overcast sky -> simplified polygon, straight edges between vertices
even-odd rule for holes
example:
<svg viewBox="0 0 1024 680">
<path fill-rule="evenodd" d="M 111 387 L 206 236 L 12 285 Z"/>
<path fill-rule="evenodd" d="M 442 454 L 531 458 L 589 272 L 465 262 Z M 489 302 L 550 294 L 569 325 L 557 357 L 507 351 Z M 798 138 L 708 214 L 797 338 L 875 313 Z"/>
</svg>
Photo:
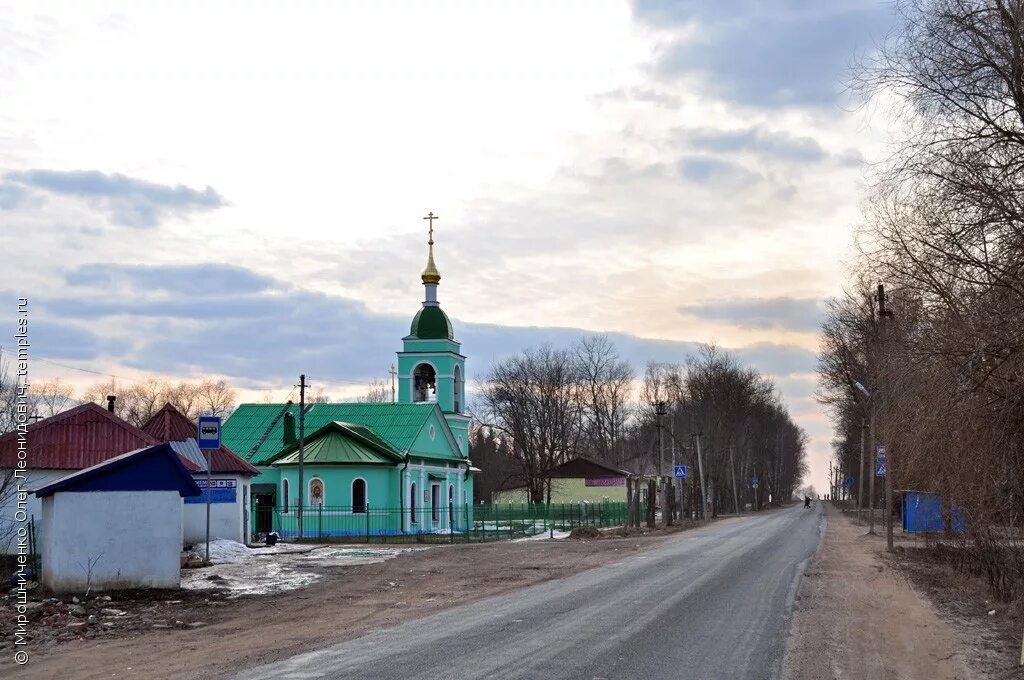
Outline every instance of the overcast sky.
<svg viewBox="0 0 1024 680">
<path fill-rule="evenodd" d="M 7 4 L 0 0 L 0 225 L 7 261 L 0 274 L 0 291 L 12 320 L 15 296 L 28 296 L 35 356 L 116 376 L 228 377 L 250 399 L 267 390 L 283 400 L 302 371 L 336 397 L 350 396 L 373 378 L 384 378 L 422 296 L 426 211 L 438 212 L 436 261 L 443 277 L 438 295 L 478 376 L 495 357 L 546 341 L 564 344 L 585 331 L 608 332 L 639 371 L 647 360 L 682 361 L 695 342 L 716 342 L 776 379 L 795 418 L 812 435 L 812 482 L 824 489 L 831 429 L 813 398 L 816 332 L 824 298 L 837 293 L 844 279 L 867 165 L 884 150 L 886 132 L 842 95 L 847 68 L 876 43 L 891 21 L 888 5 L 872 0 L 731 0 L 527 2 L 88 2 Z M 36 361 L 33 377 L 88 384 L 96 375 Z"/>
</svg>

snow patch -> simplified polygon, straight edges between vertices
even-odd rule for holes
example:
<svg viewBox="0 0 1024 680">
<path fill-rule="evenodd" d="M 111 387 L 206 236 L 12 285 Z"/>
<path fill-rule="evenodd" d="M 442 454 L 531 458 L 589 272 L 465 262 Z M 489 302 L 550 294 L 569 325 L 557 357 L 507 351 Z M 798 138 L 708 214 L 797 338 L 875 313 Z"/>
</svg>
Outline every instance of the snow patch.
<svg viewBox="0 0 1024 680">
<path fill-rule="evenodd" d="M 209 543 L 209 560 L 211 564 L 220 564 L 240 562 L 248 559 L 252 555 L 252 551 L 244 544 L 228 539 L 215 539 Z M 192 548 L 191 552 L 204 559 L 206 556 L 207 544 L 203 541 Z"/>
</svg>

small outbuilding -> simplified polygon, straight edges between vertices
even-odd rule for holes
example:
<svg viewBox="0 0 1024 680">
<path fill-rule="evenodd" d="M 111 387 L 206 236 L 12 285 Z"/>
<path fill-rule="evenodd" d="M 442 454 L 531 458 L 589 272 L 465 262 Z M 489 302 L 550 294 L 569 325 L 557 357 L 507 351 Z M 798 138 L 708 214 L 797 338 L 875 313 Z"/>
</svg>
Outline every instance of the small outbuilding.
<svg viewBox="0 0 1024 680">
<path fill-rule="evenodd" d="M 180 565 L 183 525 L 183 499 L 200 495 L 200 489 L 171 445 L 165 443 L 126 453 L 66 476 L 36 490 L 36 496 L 42 500 L 42 584 L 57 592 L 78 592 L 133 588 L 176 588 L 180 586 Z"/>
</svg>

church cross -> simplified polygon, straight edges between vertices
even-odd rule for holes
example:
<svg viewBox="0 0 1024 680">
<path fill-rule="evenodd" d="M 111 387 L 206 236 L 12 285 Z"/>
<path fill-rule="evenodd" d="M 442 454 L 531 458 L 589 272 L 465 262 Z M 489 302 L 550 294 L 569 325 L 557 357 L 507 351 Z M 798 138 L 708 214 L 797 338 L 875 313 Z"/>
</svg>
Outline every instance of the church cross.
<svg viewBox="0 0 1024 680">
<path fill-rule="evenodd" d="M 423 217 L 424 220 L 429 220 L 429 243 L 432 244 L 433 242 L 432 236 L 433 234 L 433 222 L 435 219 L 439 219 L 439 216 L 435 216 L 432 212 L 428 212 L 428 216 Z"/>
</svg>

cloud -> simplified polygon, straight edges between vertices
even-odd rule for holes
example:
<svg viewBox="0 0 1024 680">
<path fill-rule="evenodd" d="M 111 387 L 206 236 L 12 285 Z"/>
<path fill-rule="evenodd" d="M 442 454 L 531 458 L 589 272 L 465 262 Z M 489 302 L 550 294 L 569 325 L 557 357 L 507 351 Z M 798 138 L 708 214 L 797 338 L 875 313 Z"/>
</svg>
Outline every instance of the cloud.
<svg viewBox="0 0 1024 680">
<path fill-rule="evenodd" d="M 24 187 L 11 183 L 0 183 L 0 210 L 11 210 L 24 204 L 28 196 L 28 192 Z"/>
<path fill-rule="evenodd" d="M 679 311 L 683 314 L 704 319 L 727 322 L 741 327 L 762 329 L 777 328 L 809 332 L 814 332 L 819 329 L 824 312 L 822 300 L 814 298 L 801 298 L 777 297 L 775 298 L 737 298 L 680 306 Z"/>
<path fill-rule="evenodd" d="M 136 276 L 140 268 L 95 263 L 67 275 L 78 286 L 74 298 L 36 296 L 32 301 L 34 313 L 50 331 L 48 355 L 71 357 L 70 347 L 81 348 L 73 358 L 94 359 L 102 356 L 143 371 L 181 375 L 223 374 L 245 384 L 286 385 L 302 372 L 316 377 L 321 383 L 360 382 L 385 374 L 419 304 L 410 299 L 408 314 L 377 314 L 350 298 L 292 288 L 240 267 L 211 264 L 190 266 L 186 272 L 196 280 L 217 281 L 217 291 L 199 285 L 184 299 L 167 298 L 166 291 L 143 286 L 126 293 L 121 276 Z M 513 326 L 475 323 L 454 319 L 456 334 L 469 358 L 469 377 L 481 377 L 493 360 L 545 343 L 566 347 L 588 331 L 579 328 Z M 781 375 L 814 370 L 814 353 L 792 346 L 763 343 L 733 350 L 738 357 L 768 374 Z M 695 342 L 647 339 L 624 333 L 611 333 L 610 338 L 639 372 L 647 361 L 681 363 L 698 347 Z M 152 267 L 144 269 L 143 282 L 165 276 L 167 281 L 181 281 L 184 267 Z M 101 328 L 125 341 L 109 346 L 82 328 Z M 65 328 L 63 340 L 54 333 Z"/>
<path fill-rule="evenodd" d="M 126 226 L 143 228 L 155 226 L 168 215 L 186 215 L 194 212 L 211 210 L 225 205 L 222 197 L 210 186 L 200 191 L 180 184 L 174 186 L 159 184 L 118 174 L 107 174 L 97 171 L 59 171 L 35 169 L 11 172 L 5 176 L 8 181 L 48 193 L 81 199 L 106 210 L 114 223 Z"/>
<path fill-rule="evenodd" d="M 761 176 L 733 162 L 706 156 L 684 156 L 678 163 L 679 172 L 682 178 L 688 181 L 703 184 L 717 182 L 739 184 L 751 184 L 760 180 Z"/>
<path fill-rule="evenodd" d="M 857 54 L 871 48 L 871 37 L 880 35 L 891 23 L 891 10 L 876 0 L 779 0 L 770 4 L 753 0 L 633 0 L 634 17 L 655 28 L 673 31 L 674 37 L 658 55 L 653 71 L 662 78 L 671 79 L 684 75 L 698 75 L 718 95 L 738 103 L 765 107 L 788 106 L 827 106 L 837 102 L 845 72 Z"/>
<path fill-rule="evenodd" d="M 721 153 L 738 153 L 747 152 L 799 163 L 816 163 L 825 159 L 827 154 L 815 139 L 808 137 L 797 137 L 784 132 L 775 132 L 756 127 L 736 130 L 718 130 L 710 128 L 681 129 L 677 131 L 679 139 L 695 149 Z"/>
<path fill-rule="evenodd" d="M 592 100 L 599 105 L 607 103 L 643 103 L 669 109 L 678 109 L 683 101 L 679 96 L 665 91 L 650 87 L 621 87 L 592 96 Z"/>
<path fill-rule="evenodd" d="M 120 285 L 139 291 L 158 291 L 181 295 L 197 295 L 211 296 L 261 292 L 276 284 L 274 279 L 235 265 L 215 263 L 188 265 L 127 265 L 115 263 L 81 265 L 65 275 L 65 282 L 70 286 L 82 286 L 105 287 Z"/>
</svg>

